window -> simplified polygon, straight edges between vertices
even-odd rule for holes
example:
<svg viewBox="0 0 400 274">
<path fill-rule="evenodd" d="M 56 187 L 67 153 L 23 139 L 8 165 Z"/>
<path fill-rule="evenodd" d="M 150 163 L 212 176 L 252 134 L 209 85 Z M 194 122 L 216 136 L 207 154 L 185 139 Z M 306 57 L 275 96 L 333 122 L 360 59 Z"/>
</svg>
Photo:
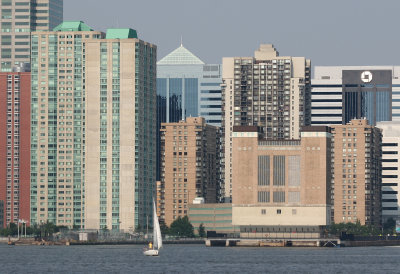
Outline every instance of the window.
<svg viewBox="0 0 400 274">
<path fill-rule="evenodd" d="M 277 209 L 277 214 L 281 214 L 281 209 Z"/>
<path fill-rule="evenodd" d="M 266 215 L 266 209 L 261 209 L 261 213 L 262 215 Z"/>
<path fill-rule="evenodd" d="M 273 194 L 273 202 L 276 203 L 281 203 L 285 202 L 285 192 L 283 191 L 274 191 Z"/>
<path fill-rule="evenodd" d="M 261 203 L 266 203 L 270 202 L 270 192 L 268 191 L 259 191 L 258 194 L 258 202 Z"/>
</svg>

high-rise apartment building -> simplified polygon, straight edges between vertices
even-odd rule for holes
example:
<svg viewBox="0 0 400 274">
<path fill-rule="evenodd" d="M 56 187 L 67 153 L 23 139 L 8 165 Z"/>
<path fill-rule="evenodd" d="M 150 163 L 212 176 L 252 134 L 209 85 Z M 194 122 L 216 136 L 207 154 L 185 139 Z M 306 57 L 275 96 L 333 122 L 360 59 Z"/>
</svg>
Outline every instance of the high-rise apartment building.
<svg viewBox="0 0 400 274">
<path fill-rule="evenodd" d="M 312 125 L 321 125 L 345 124 L 354 119 L 359 119 L 366 118 L 371 125 L 376 125 L 377 122 L 384 121 L 400 121 L 400 67 L 396 66 L 316 66 L 314 69 L 314 77 L 312 80 Z"/>
<path fill-rule="evenodd" d="M 394 220 L 399 219 L 400 215 L 400 170 L 399 165 L 400 143 L 400 121 L 393 121 L 391 122 L 378 122 L 376 126 L 382 130 L 382 206 L 382 222 L 385 223 L 388 219 L 393 218 Z"/>
<path fill-rule="evenodd" d="M 331 172 L 330 168 L 331 148 L 331 137 L 330 128 L 321 126 L 317 127 L 303 127 L 301 134 L 301 139 L 293 140 L 266 140 L 256 126 L 239 126 L 233 128 L 233 185 L 232 222 L 234 226 L 240 226 L 241 237 L 269 237 L 265 235 L 276 237 L 319 237 L 330 222 L 330 190 Z"/>
<path fill-rule="evenodd" d="M 34 31 L 47 31 L 52 29 L 63 21 L 63 0 L 2 0 L 0 3 L 1 15 L 0 19 L 1 29 L 1 66 L 0 70 L 3 72 L 11 72 L 13 67 L 22 63 L 30 63 L 30 42 L 31 38 L 30 33 Z"/>
<path fill-rule="evenodd" d="M 224 178 L 225 200 L 229 201 L 232 196 L 232 134 L 233 126 L 257 126 L 261 127 L 267 139 L 300 139 L 300 127 L 311 124 L 311 61 L 303 57 L 280 56 L 272 44 L 262 44 L 253 57 L 241 57 L 223 58 L 222 111 L 222 123 L 225 165 Z"/>
<path fill-rule="evenodd" d="M 147 218 L 152 221 L 153 204 L 152 199 L 156 193 L 156 79 L 156 46 L 138 39 L 136 31 L 132 29 L 108 29 L 105 39 L 92 39 L 85 42 L 85 71 L 86 75 L 85 122 L 85 229 L 92 229 L 106 228 L 132 231 L 138 227 L 145 227 Z"/>
<path fill-rule="evenodd" d="M 355 119 L 344 125 L 336 125 L 332 127 L 332 149 L 333 147 L 332 168 L 333 179 L 332 186 L 333 212 L 333 219 L 335 223 L 360 221 L 362 224 L 379 226 L 381 223 L 381 180 L 382 176 L 381 161 L 381 156 L 382 134 L 380 129 L 369 125 L 366 119 Z"/>
<path fill-rule="evenodd" d="M 160 219 L 168 225 L 180 216 L 188 215 L 189 206 L 195 198 L 202 197 L 206 203 L 215 203 L 217 200 L 217 195 L 219 164 L 218 128 L 217 127 L 206 124 L 205 119 L 201 117 L 187 117 L 186 121 L 182 121 L 175 123 L 162 123 L 161 130 L 161 153 L 162 157 L 161 166 L 161 208 Z"/>
<path fill-rule="evenodd" d="M 77 22 L 64 22 L 51 31 L 32 32 L 31 96 L 31 223 L 36 224 L 48 221 L 58 225 L 84 227 L 84 183 L 85 159 L 84 154 L 85 126 L 85 99 L 86 93 L 85 74 L 88 70 L 86 62 L 86 41 L 103 38 L 104 34 L 93 30 L 82 22 Z"/>
<path fill-rule="evenodd" d="M 0 102 L 2 107 L 0 109 L 0 175 L 0 198 L 3 202 L 4 212 L 2 221 L 6 225 L 13 223 L 17 223 L 20 218 L 29 222 L 30 214 L 30 136 L 31 83 L 31 76 L 30 72 L 0 72 Z"/>
</svg>

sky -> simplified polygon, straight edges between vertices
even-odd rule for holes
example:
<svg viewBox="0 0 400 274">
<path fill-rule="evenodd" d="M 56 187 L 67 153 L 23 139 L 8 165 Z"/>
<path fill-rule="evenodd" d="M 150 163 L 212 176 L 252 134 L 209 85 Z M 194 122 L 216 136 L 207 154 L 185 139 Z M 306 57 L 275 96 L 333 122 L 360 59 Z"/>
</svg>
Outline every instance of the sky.
<svg viewBox="0 0 400 274">
<path fill-rule="evenodd" d="M 222 57 L 245 56 L 252 56 L 261 43 L 272 43 L 282 56 L 304 56 L 310 59 L 313 66 L 334 65 L 400 65 L 400 0 L 244 0 L 64 0 L 64 20 L 81 20 L 96 30 L 106 31 L 107 28 L 135 28 L 140 39 L 157 45 L 159 60 L 179 46 L 182 37 L 183 45 L 206 63 L 222 63 Z"/>
</svg>

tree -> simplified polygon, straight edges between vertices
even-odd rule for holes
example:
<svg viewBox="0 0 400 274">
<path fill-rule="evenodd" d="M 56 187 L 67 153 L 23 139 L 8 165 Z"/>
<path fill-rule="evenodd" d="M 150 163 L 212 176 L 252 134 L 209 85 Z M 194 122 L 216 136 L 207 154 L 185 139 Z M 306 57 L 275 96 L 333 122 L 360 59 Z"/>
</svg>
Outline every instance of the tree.
<svg viewBox="0 0 400 274">
<path fill-rule="evenodd" d="M 44 225 L 43 230 L 44 228 L 44 236 L 46 237 L 50 237 L 54 234 L 53 233 L 57 232 L 57 227 L 56 225 L 52 223 L 47 221 Z"/>
<path fill-rule="evenodd" d="M 159 224 L 161 225 L 160 226 L 161 234 L 164 235 L 164 236 L 169 234 L 169 229 L 167 225 L 163 222 Z"/>
<path fill-rule="evenodd" d="M 205 227 L 204 227 L 203 223 L 201 223 L 198 229 L 198 231 L 199 237 L 204 238 L 206 237 Z"/>
<path fill-rule="evenodd" d="M 171 235 L 183 237 L 194 237 L 194 229 L 187 216 L 182 217 L 178 217 L 173 223 L 172 221 L 169 231 Z"/>
<path fill-rule="evenodd" d="M 360 221 L 358 219 L 356 223 L 347 222 L 349 223 L 332 223 L 329 227 L 329 233 L 335 235 L 339 236 L 342 232 L 346 232 L 347 234 L 351 234 L 365 236 L 377 235 L 381 234 L 381 230 L 376 227 L 371 225 L 361 225 Z"/>
<path fill-rule="evenodd" d="M 6 236 L 13 236 L 18 234 L 18 229 L 17 224 L 13 223 L 10 223 L 8 227 L 8 235 Z"/>
<path fill-rule="evenodd" d="M 385 233 L 393 233 L 396 227 L 396 222 L 393 218 L 389 218 L 383 225 L 383 229 L 385 230 Z"/>
<path fill-rule="evenodd" d="M 107 225 L 106 225 L 102 228 L 102 232 L 105 234 L 107 234 L 109 231 Z"/>
</svg>

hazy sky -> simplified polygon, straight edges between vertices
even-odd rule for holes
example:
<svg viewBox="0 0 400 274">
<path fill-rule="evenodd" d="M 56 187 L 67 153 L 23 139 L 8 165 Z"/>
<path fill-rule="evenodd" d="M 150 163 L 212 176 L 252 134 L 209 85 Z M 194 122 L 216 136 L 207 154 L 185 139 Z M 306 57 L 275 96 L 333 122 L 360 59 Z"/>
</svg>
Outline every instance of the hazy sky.
<svg viewBox="0 0 400 274">
<path fill-rule="evenodd" d="M 400 0 L 394 0 L 267 0 L 95 0 L 64 0 L 64 20 L 81 20 L 95 29 L 104 31 L 111 27 L 130 27 L 137 30 L 140 39 L 156 44 L 158 48 L 158 58 L 160 59 L 180 45 L 180 37 L 183 36 L 183 45 L 207 63 L 220 63 L 223 56 L 251 56 L 260 43 L 273 43 L 281 55 L 304 56 L 311 59 L 313 66 L 320 65 L 400 65 Z"/>
</svg>

